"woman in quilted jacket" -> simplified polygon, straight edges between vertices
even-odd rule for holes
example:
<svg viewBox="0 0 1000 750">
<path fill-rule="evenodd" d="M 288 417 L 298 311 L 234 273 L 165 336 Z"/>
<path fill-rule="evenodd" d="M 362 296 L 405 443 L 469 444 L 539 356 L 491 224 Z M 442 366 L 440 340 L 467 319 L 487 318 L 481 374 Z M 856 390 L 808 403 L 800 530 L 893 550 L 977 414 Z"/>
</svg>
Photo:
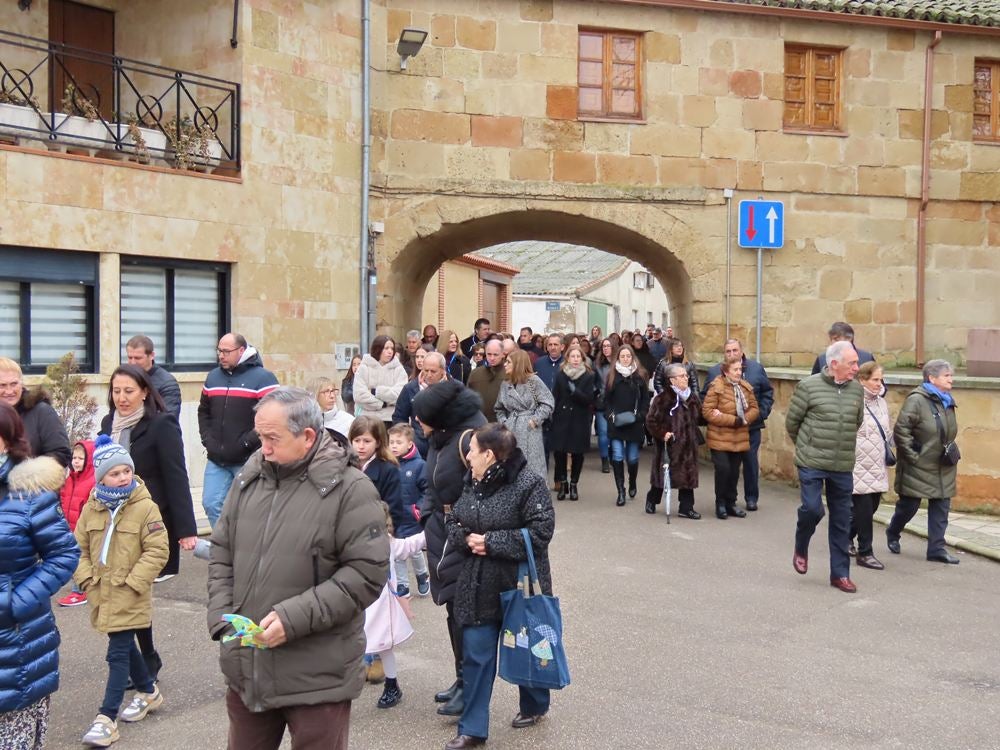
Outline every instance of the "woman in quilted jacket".
<svg viewBox="0 0 1000 750">
<path fill-rule="evenodd" d="M 64 468 L 54 459 L 47 456 L 29 458 L 30 448 L 21 419 L 11 405 L 0 403 L 0 747 L 21 750 L 40 750 L 44 745 L 49 713 L 49 696 L 59 687 L 58 654 L 59 637 L 49 600 L 70 578 L 79 560 L 79 549 L 62 515 L 58 490 L 64 478 Z"/>
<path fill-rule="evenodd" d="M 730 516 L 743 518 L 747 513 L 736 506 L 738 480 L 744 456 L 750 447 L 748 426 L 757 419 L 759 408 L 751 385 L 742 378 L 742 359 L 730 359 L 723 364 L 721 374 L 710 385 L 703 402 L 702 413 L 708 424 L 706 442 L 711 451 L 715 472 L 716 517 L 723 520 Z"/>
<path fill-rule="evenodd" d="M 857 537 L 856 560 L 859 566 L 876 570 L 884 570 L 884 565 L 873 555 L 873 516 L 880 503 L 882 493 L 888 490 L 888 470 L 886 462 L 886 438 L 891 442 L 892 433 L 887 402 L 883 396 L 883 368 L 874 362 L 866 362 L 859 370 L 857 379 L 864 389 L 864 407 L 863 422 L 857 433 L 856 457 L 853 478 L 851 538 Z"/>
<path fill-rule="evenodd" d="M 358 415 L 373 416 L 385 423 L 387 429 L 391 426 L 393 413 L 397 399 L 409 379 L 396 354 L 395 342 L 389 336 L 380 335 L 373 339 L 369 353 L 365 354 L 355 374 L 353 382 L 353 400 L 359 408 Z"/>
</svg>

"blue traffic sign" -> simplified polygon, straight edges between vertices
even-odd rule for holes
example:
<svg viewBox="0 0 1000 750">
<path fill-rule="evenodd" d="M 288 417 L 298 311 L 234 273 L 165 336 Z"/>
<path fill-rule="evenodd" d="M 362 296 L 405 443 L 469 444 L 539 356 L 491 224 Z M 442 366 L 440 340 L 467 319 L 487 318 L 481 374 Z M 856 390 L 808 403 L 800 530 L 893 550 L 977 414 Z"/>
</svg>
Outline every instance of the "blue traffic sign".
<svg viewBox="0 0 1000 750">
<path fill-rule="evenodd" d="M 781 201 L 744 200 L 739 203 L 738 245 L 744 248 L 755 248 L 774 249 L 782 247 L 784 243 L 784 205 Z"/>
</svg>

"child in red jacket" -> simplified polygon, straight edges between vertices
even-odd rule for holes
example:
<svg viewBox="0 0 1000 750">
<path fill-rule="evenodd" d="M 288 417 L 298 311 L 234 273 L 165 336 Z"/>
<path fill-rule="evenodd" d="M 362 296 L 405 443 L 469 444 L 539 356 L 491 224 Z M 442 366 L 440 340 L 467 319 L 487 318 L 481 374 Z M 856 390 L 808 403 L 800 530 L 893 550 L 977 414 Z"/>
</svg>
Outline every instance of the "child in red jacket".
<svg viewBox="0 0 1000 750">
<path fill-rule="evenodd" d="M 61 490 L 61 502 L 64 515 L 71 531 L 74 531 L 81 512 L 95 486 L 95 476 L 92 458 L 94 443 L 90 440 L 76 442 L 73 448 L 70 472 Z M 60 606 L 69 607 L 87 604 L 87 595 L 74 584 L 71 593 L 57 601 Z"/>
</svg>

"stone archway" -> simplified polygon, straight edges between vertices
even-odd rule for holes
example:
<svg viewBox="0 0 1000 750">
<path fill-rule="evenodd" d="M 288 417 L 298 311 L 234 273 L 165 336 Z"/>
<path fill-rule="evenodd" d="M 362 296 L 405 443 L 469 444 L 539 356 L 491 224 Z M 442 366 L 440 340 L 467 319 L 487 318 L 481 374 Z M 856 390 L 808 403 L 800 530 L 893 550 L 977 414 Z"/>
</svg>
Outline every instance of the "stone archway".
<svg viewBox="0 0 1000 750">
<path fill-rule="evenodd" d="M 462 196 L 434 195 L 412 202 L 386 217 L 386 232 L 377 247 L 379 271 L 378 326 L 398 333 L 419 319 L 423 292 L 433 273 L 446 261 L 481 248 L 514 240 L 541 240 L 587 245 L 640 262 L 656 276 L 670 301 L 672 321 L 689 341 L 689 350 L 716 350 L 724 334 L 723 301 L 725 268 L 717 263 L 719 247 L 725 248 L 725 206 L 706 206 L 702 200 L 688 204 L 679 202 L 508 200 Z"/>
</svg>

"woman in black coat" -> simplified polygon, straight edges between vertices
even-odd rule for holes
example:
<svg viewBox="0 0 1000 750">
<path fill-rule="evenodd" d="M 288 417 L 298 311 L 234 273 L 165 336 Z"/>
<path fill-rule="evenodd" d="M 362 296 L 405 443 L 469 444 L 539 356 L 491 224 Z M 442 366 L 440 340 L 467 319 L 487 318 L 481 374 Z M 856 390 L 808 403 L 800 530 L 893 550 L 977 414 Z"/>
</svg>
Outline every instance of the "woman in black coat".
<svg viewBox="0 0 1000 750">
<path fill-rule="evenodd" d="M 488 737 L 490 696 L 497 669 L 499 639 L 503 616 L 499 594 L 516 588 L 519 563 L 528 560 L 521 529 L 528 530 L 536 562 L 541 593 L 552 595 L 548 545 L 553 535 L 555 517 L 545 479 L 526 468 L 527 460 L 518 448 L 513 433 L 502 425 L 490 424 L 475 430 L 468 453 L 469 472 L 465 477 L 462 494 L 447 518 L 448 545 L 461 552 L 462 562 L 454 598 L 454 615 L 463 630 L 463 674 L 465 682 L 465 704 L 458 727 L 458 736 L 445 747 L 462 748 L 478 745 Z M 536 724 L 549 709 L 549 690 L 519 687 L 519 711 L 512 721 L 512 727 L 523 728 Z"/>
<path fill-rule="evenodd" d="M 628 497 L 634 498 L 637 492 L 638 456 L 645 437 L 645 415 L 649 405 L 648 374 L 637 361 L 632 346 L 624 345 L 617 350 L 616 360 L 609 373 L 605 394 L 605 413 L 608 424 L 608 435 L 610 442 L 611 463 L 617 490 L 616 506 L 625 506 L 624 462 L 628 463 L 629 485 Z"/>
<path fill-rule="evenodd" d="M 556 376 L 553 391 L 555 406 L 551 421 L 550 440 L 555 462 L 555 480 L 559 487 L 557 499 L 564 500 L 567 496 L 574 501 L 579 499 L 578 484 L 584 461 L 584 453 L 589 449 L 592 419 L 596 394 L 595 375 L 586 360 L 579 344 L 574 344 L 567 350 L 563 364 Z M 569 482 L 566 481 L 566 464 L 567 454 L 573 456 Z"/>
<path fill-rule="evenodd" d="M 701 411 L 701 402 L 696 389 L 690 382 L 686 366 L 680 362 L 667 365 L 662 374 L 667 386 L 651 402 L 646 419 L 646 427 L 655 440 L 656 451 L 650 474 L 650 489 L 647 495 L 645 512 L 654 514 L 664 488 L 663 475 L 664 459 L 668 461 L 671 487 L 678 490 L 678 515 L 694 520 L 700 519 L 700 514 L 694 510 L 694 491 L 698 486 L 698 447 L 702 441 L 698 427 Z"/>
</svg>

